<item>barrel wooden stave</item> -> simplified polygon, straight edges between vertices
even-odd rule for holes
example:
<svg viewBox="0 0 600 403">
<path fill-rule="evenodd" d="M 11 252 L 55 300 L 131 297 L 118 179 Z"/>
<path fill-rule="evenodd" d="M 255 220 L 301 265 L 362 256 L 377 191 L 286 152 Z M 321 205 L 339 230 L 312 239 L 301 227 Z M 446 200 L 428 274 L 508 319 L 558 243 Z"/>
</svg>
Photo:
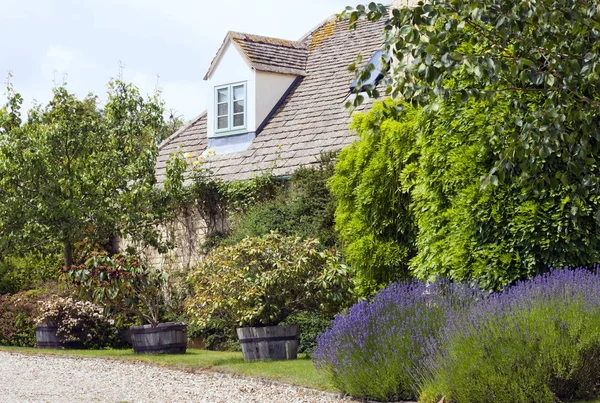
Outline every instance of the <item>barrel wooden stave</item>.
<svg viewBox="0 0 600 403">
<path fill-rule="evenodd" d="M 297 324 L 281 326 L 250 327 L 238 328 L 237 333 L 241 345 L 243 356 L 246 361 L 252 361 L 269 359 L 274 360 L 296 359 L 297 357 L 299 328 Z"/>
<path fill-rule="evenodd" d="M 57 335 L 58 326 L 55 324 L 41 324 L 35 328 L 36 338 L 36 344 L 37 348 L 51 348 L 58 349 L 62 348 L 69 349 L 80 349 L 84 348 L 83 342 L 79 341 L 65 341 L 64 338 Z"/>
<path fill-rule="evenodd" d="M 168 322 L 159 324 L 156 328 L 149 325 L 137 326 L 131 327 L 131 341 L 133 345 L 134 352 L 137 354 L 185 354 L 187 347 L 187 340 L 186 325 L 183 323 Z"/>
</svg>

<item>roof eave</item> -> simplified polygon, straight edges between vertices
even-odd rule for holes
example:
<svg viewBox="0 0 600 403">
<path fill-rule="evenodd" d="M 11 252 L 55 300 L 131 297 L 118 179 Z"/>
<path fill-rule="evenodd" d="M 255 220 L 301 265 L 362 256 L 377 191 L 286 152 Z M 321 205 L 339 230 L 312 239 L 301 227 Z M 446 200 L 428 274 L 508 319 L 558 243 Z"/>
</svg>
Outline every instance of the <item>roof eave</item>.
<svg viewBox="0 0 600 403">
<path fill-rule="evenodd" d="M 254 63 L 253 67 L 257 71 L 275 73 L 281 74 L 298 76 L 303 77 L 307 75 L 307 72 L 304 70 L 289 68 L 273 66 L 262 64 Z"/>
</svg>

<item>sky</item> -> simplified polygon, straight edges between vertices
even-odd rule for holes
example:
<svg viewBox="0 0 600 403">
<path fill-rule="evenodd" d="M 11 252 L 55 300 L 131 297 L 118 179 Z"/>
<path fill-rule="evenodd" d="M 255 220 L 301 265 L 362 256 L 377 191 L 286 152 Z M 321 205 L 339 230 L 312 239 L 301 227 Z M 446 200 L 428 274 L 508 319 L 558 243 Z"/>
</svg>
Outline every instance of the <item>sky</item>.
<svg viewBox="0 0 600 403">
<path fill-rule="evenodd" d="M 361 2 L 356 0 L 245 0 L 198 1 L 186 0 L 0 0 L 0 105 L 4 104 L 7 76 L 12 73 L 11 82 L 15 90 L 24 97 L 24 108 L 30 108 L 35 100 L 43 105 L 47 103 L 52 95 L 52 87 L 66 82 L 68 90 L 82 98 L 91 92 L 105 100 L 108 80 L 121 74 L 123 80 L 134 84 L 145 94 L 152 93 L 157 86 L 162 90 L 165 107 L 188 121 L 206 109 L 207 88 L 203 78 L 213 58 L 229 30 L 293 40 L 297 40 L 328 17 L 343 10 L 345 6 Z"/>
</svg>

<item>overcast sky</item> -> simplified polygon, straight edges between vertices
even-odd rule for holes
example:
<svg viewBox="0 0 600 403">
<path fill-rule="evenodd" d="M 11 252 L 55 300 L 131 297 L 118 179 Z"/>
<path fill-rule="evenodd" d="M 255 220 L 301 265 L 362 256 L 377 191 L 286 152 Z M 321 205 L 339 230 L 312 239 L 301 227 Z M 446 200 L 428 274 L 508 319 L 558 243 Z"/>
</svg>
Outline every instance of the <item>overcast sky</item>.
<svg viewBox="0 0 600 403">
<path fill-rule="evenodd" d="M 106 85 L 110 78 L 118 75 L 120 62 L 124 67 L 123 79 L 136 85 L 145 93 L 150 93 L 157 84 L 162 89 L 166 107 L 176 110 L 188 121 L 206 108 L 206 88 L 202 78 L 228 30 L 296 40 L 329 16 L 339 12 L 347 5 L 360 3 L 360 0 L 224 0 L 220 1 L 164 0 L 0 0 L 0 75 L 2 86 L 9 71 L 13 74 L 12 82 L 16 91 L 24 95 L 26 108 L 30 108 L 33 98 L 44 105 L 50 98 L 53 83 L 67 82 L 69 90 L 82 97 L 91 92 L 105 99 Z M 4 89 L 0 93 L 0 105 L 5 102 Z"/>
</svg>

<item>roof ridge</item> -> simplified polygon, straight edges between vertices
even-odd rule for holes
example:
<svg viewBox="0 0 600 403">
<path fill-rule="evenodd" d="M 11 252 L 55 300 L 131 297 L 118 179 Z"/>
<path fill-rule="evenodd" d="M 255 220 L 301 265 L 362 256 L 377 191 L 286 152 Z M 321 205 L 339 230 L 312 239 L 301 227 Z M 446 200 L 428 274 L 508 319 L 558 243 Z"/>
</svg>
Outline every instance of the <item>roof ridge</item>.
<svg viewBox="0 0 600 403">
<path fill-rule="evenodd" d="M 169 144 L 178 137 L 189 128 L 200 120 L 207 115 L 207 109 L 199 115 L 189 121 L 169 136 L 159 144 L 158 149 L 159 151 L 165 146 Z"/>
<path fill-rule="evenodd" d="M 329 22 L 335 19 L 336 19 L 338 14 L 332 14 L 321 22 L 315 26 L 301 37 L 297 42 L 299 42 L 303 43 L 307 46 L 308 46 L 307 39 L 317 31 L 324 25 Z"/>
<path fill-rule="evenodd" d="M 235 31 L 228 31 L 228 35 L 231 35 L 232 39 L 238 39 L 247 40 L 279 46 L 302 49 L 306 49 L 306 44 L 300 41 L 291 40 L 280 38 L 247 33 L 243 32 Z"/>
</svg>

